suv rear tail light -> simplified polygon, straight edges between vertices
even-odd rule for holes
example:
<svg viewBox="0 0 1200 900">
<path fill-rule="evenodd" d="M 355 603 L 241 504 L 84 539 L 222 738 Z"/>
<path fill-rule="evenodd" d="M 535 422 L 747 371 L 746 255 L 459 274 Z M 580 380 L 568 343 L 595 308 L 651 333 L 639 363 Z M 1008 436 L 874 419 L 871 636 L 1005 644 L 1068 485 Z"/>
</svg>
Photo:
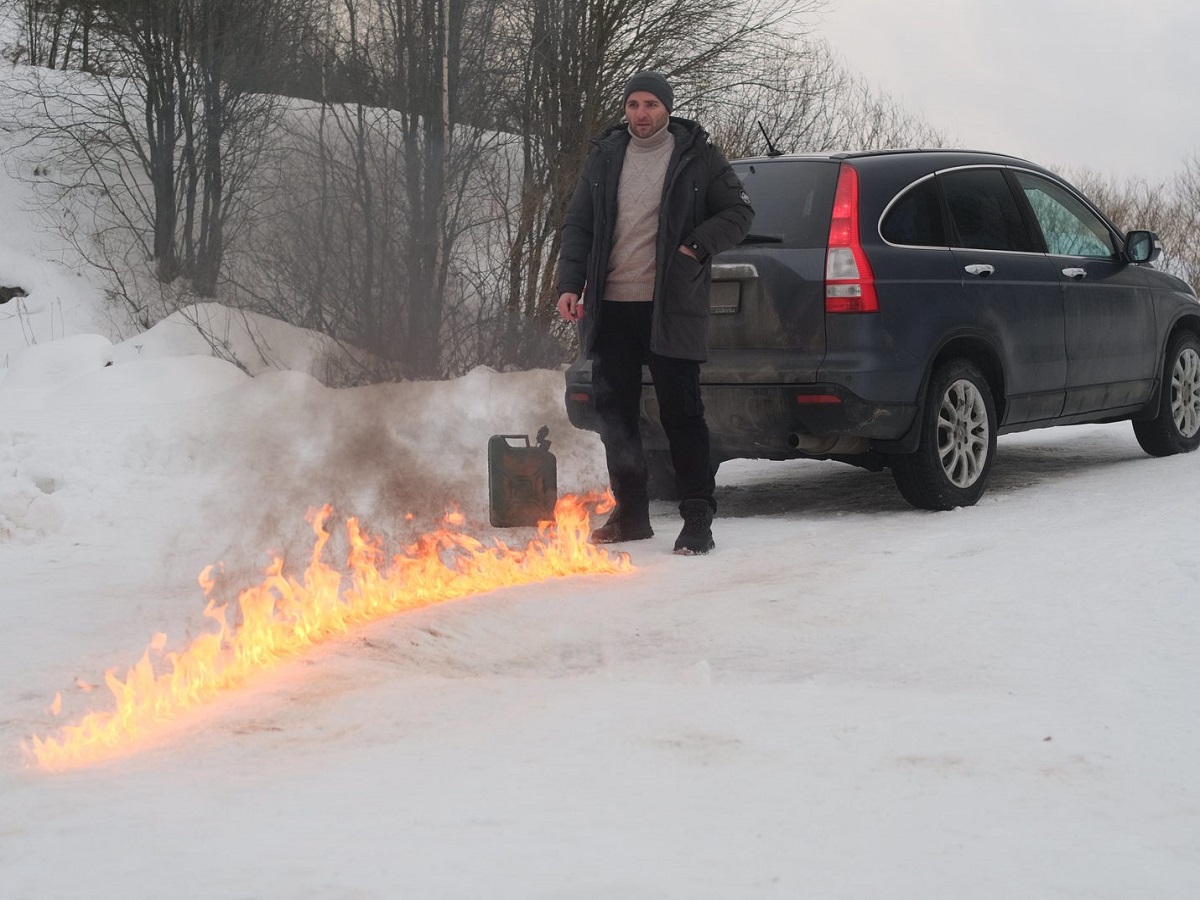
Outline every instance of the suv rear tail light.
<svg viewBox="0 0 1200 900">
<path fill-rule="evenodd" d="M 878 312 L 879 308 L 872 269 L 862 248 L 859 233 L 858 177 L 856 171 L 851 165 L 843 163 L 840 168 L 830 225 L 825 274 L 826 288 L 825 308 L 827 313 L 863 313 Z"/>
</svg>

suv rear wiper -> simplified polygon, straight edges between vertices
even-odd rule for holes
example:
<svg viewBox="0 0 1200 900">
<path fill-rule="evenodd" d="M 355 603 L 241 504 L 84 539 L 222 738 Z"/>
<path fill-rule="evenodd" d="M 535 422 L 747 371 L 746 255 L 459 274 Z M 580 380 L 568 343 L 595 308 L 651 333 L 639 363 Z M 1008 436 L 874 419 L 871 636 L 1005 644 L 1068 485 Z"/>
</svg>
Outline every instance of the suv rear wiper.
<svg viewBox="0 0 1200 900">
<path fill-rule="evenodd" d="M 783 235 L 758 234 L 750 233 L 743 238 L 740 243 L 745 244 L 774 243 L 782 243 L 784 239 Z"/>
</svg>

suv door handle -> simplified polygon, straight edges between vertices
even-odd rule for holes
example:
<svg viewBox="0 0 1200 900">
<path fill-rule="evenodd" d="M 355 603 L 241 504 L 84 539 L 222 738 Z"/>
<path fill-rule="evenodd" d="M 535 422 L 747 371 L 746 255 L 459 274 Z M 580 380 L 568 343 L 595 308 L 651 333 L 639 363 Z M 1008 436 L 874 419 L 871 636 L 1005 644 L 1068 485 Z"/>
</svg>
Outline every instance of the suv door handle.
<svg viewBox="0 0 1200 900">
<path fill-rule="evenodd" d="M 972 264 L 964 267 L 966 272 L 972 275 L 980 277 L 987 277 L 994 274 L 995 270 L 994 266 L 987 264 Z"/>
<path fill-rule="evenodd" d="M 1086 270 L 1084 268 L 1074 267 L 1069 267 L 1062 270 L 1062 274 L 1074 280 L 1081 280 L 1085 278 L 1087 274 Z"/>
</svg>

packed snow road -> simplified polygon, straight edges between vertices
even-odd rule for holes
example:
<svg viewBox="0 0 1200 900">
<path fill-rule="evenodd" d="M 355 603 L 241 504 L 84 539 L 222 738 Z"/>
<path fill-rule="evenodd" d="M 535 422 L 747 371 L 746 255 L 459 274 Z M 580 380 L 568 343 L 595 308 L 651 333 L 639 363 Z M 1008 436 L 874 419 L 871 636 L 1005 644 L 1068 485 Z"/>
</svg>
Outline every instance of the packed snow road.
<svg viewBox="0 0 1200 900">
<path fill-rule="evenodd" d="M 1199 682 L 1196 529 L 1200 457 L 1146 458 L 1125 424 L 1002 437 L 991 488 L 978 507 L 937 514 L 911 510 L 886 475 L 827 463 L 729 463 L 720 471 L 715 553 L 696 559 L 670 553 L 678 519 L 669 503 L 654 505 L 655 538 L 627 546 L 635 573 L 552 581 L 422 610 L 364 628 L 265 674 L 247 688 L 167 725 L 136 753 L 93 768 L 49 775 L 29 766 L 20 743 L 56 726 L 44 708 L 62 690 L 65 718 L 105 701 L 76 685 L 100 683 L 105 667 L 131 665 L 156 630 L 177 642 L 205 628 L 196 572 L 221 558 L 232 590 L 277 548 L 302 559 L 305 493 L 398 529 L 400 505 L 434 514 L 455 491 L 469 520 L 486 522 L 485 436 L 550 419 L 564 490 L 593 486 L 603 466 L 594 437 L 570 431 L 558 418 L 559 373 L 475 374 L 455 382 L 342 391 L 254 378 L 173 403 L 89 400 L 89 408 L 11 416 L 0 429 L 1 496 L 10 531 L 0 545 L 0 620 L 9 648 L 0 660 L 0 737 L 10 750 L 0 775 L 0 872 L 7 896 L 151 896 L 165 888 L 178 897 L 944 897 L 1191 897 L 1200 881 L 1200 738 L 1193 720 Z M 458 437 L 421 442 L 416 436 L 448 406 L 459 411 Z"/>
</svg>

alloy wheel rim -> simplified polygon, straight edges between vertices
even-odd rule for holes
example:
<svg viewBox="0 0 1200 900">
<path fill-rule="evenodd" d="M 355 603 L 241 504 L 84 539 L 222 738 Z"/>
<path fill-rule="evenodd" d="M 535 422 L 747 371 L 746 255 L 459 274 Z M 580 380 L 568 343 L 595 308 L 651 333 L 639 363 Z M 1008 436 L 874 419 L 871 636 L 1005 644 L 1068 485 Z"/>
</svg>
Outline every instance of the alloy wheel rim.
<svg viewBox="0 0 1200 900">
<path fill-rule="evenodd" d="M 982 393 L 970 380 L 960 379 L 950 384 L 943 395 L 939 411 L 937 435 L 940 462 L 947 479 L 958 488 L 969 488 L 978 480 L 987 461 L 990 441 L 990 431 L 986 406 Z"/>
<path fill-rule="evenodd" d="M 1200 354 L 1190 347 L 1178 355 L 1173 368 L 1171 382 L 1171 411 L 1176 428 L 1183 438 L 1193 438 L 1200 429 Z"/>
</svg>

